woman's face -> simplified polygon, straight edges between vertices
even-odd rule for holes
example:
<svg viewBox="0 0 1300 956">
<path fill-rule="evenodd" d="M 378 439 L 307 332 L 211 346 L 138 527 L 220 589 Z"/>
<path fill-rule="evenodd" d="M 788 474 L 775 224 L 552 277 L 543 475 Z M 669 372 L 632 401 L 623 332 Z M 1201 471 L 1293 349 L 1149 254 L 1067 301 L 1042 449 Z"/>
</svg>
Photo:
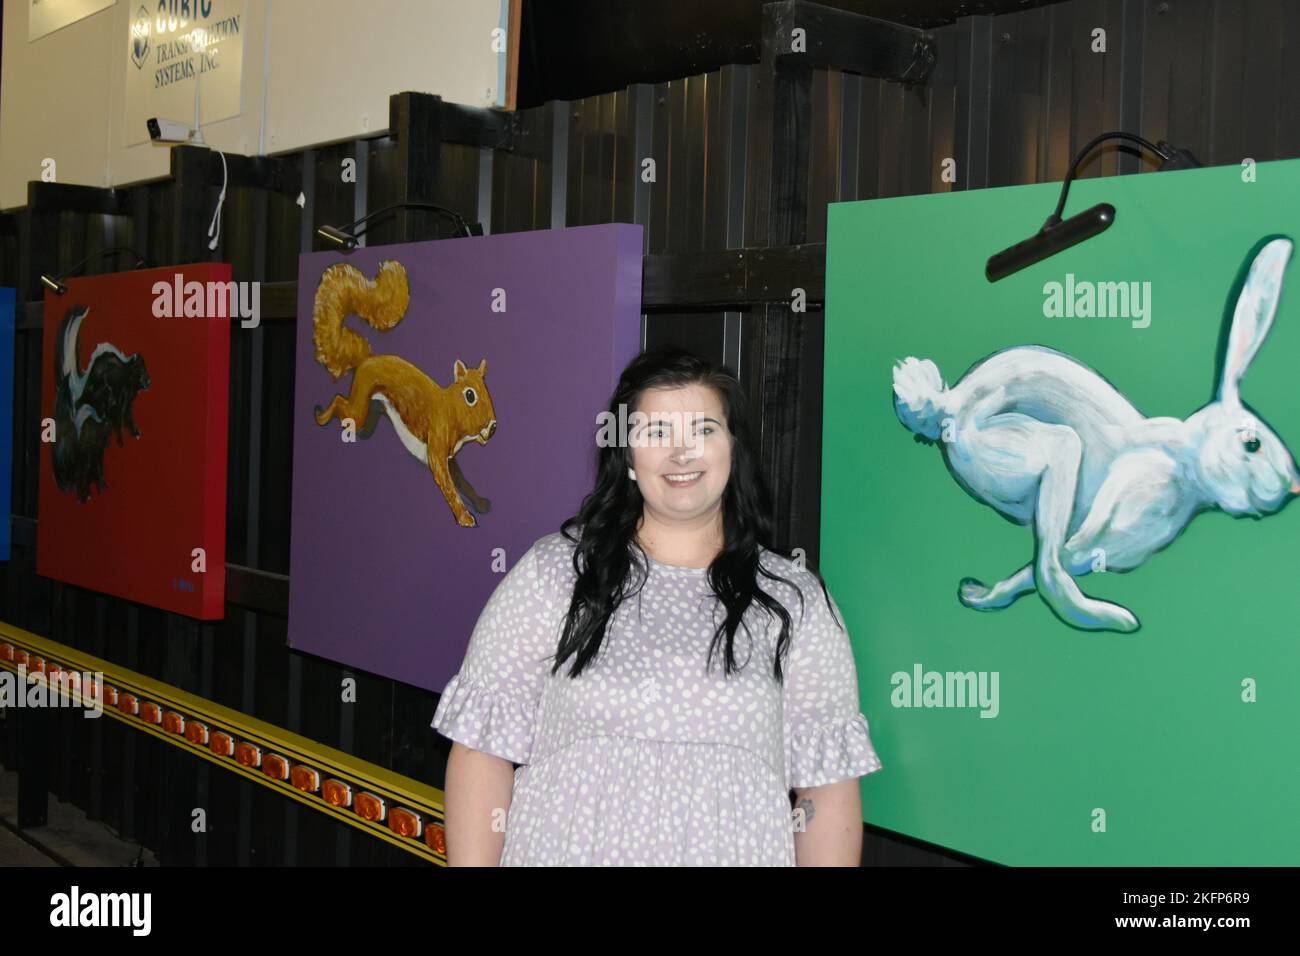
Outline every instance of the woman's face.
<svg viewBox="0 0 1300 956">
<path fill-rule="evenodd" d="M 659 520 L 667 522 L 697 518 L 718 508 L 729 479 L 731 460 L 731 440 L 720 397 L 714 389 L 699 384 L 678 388 L 645 390 L 636 409 L 644 416 L 630 432 L 633 467 L 645 505 Z"/>
</svg>

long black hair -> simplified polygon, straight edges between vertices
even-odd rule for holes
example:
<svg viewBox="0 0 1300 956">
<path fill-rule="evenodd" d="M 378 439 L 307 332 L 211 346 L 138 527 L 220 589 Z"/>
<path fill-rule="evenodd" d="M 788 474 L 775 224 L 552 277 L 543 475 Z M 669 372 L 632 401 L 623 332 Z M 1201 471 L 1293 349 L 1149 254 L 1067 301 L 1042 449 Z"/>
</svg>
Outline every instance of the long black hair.
<svg viewBox="0 0 1300 956">
<path fill-rule="evenodd" d="M 730 476 L 721 503 L 725 543 L 706 571 L 710 587 L 726 609 L 726 620 L 716 628 L 706 664 L 711 667 L 720 640 L 725 646 L 724 676 L 738 670 L 734 654 L 734 638 L 747 610 L 756 602 L 783 622 L 772 667 L 776 681 L 783 681 L 781 663 L 790 642 L 790 614 L 780 602 L 758 586 L 758 574 L 793 586 L 803 605 L 803 591 L 786 578 L 769 572 L 760 561 L 762 549 L 794 561 L 792 554 L 773 548 L 771 497 L 761 475 L 753 448 L 746 393 L 730 370 L 676 346 L 645 352 L 626 367 L 610 400 L 609 416 L 618 421 L 621 407 L 629 418 L 647 389 L 702 385 L 714 389 L 721 399 L 731 442 Z M 599 443 L 595 488 L 583 500 L 579 512 L 562 523 L 561 534 L 574 543 L 573 564 L 577 579 L 552 670 L 554 675 L 568 658 L 575 657 L 568 676 L 577 677 L 599 650 L 609 621 L 624 599 L 639 593 L 649 573 L 646 554 L 634 537 L 645 504 L 638 485 L 627 473 L 632 464 L 631 449 L 621 441 Z M 634 550 L 640 554 L 643 575 L 635 592 L 625 592 Z M 812 571 L 820 584 L 829 609 L 833 606 L 822 575 Z"/>
</svg>

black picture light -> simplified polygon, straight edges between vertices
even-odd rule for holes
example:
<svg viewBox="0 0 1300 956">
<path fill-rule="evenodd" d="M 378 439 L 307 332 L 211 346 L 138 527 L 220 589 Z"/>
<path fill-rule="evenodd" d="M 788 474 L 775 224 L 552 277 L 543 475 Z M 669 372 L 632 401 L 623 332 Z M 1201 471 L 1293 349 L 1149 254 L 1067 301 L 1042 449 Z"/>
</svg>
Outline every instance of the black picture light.
<svg viewBox="0 0 1300 956">
<path fill-rule="evenodd" d="M 458 235 L 467 237 L 475 235 L 483 236 L 483 226 L 479 223 L 467 223 L 463 217 L 448 208 L 430 203 L 413 201 L 396 203 L 377 210 L 343 227 L 324 225 L 317 229 L 317 234 L 350 251 L 358 247 L 357 239 L 365 232 L 364 224 L 373 218 L 397 209 L 422 209 L 436 212 L 451 219 L 456 226 Z"/>
<path fill-rule="evenodd" d="M 1061 219 L 1070 186 L 1083 159 L 1098 144 L 1108 139 L 1126 139 L 1137 143 L 1161 158 L 1160 171 L 1201 167 L 1200 162 L 1187 150 L 1174 147 L 1165 141 L 1154 144 L 1139 136 L 1121 131 L 1114 131 L 1097 136 L 1078 152 L 1072 161 L 1064 181 L 1056 208 L 1036 234 L 990 257 L 986 264 L 985 274 L 988 282 L 994 282 L 1092 237 L 1107 229 L 1115 221 L 1116 209 L 1109 203 L 1100 203 L 1065 220 Z"/>
<path fill-rule="evenodd" d="M 147 259 L 130 247 L 120 246 L 104 250 L 87 257 L 73 267 L 68 272 L 58 276 L 47 274 L 40 274 L 40 282 L 57 295 L 64 295 L 67 291 L 67 287 L 62 280 L 76 275 L 86 265 L 93 260 L 100 259 L 122 252 L 130 253 L 137 260 L 133 268 L 137 269 L 150 267 Z"/>
</svg>

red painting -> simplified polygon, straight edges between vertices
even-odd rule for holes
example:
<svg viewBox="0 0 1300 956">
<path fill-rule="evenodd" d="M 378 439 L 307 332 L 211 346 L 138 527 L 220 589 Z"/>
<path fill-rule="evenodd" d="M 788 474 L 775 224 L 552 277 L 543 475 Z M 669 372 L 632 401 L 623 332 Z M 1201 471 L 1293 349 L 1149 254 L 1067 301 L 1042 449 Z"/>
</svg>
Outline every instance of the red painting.
<svg viewBox="0 0 1300 956">
<path fill-rule="evenodd" d="M 37 573 L 55 579 L 207 621 L 224 616 L 224 593 L 230 322 L 230 264 L 204 263 L 65 280 L 66 294 L 45 293 L 37 559 Z"/>
</svg>

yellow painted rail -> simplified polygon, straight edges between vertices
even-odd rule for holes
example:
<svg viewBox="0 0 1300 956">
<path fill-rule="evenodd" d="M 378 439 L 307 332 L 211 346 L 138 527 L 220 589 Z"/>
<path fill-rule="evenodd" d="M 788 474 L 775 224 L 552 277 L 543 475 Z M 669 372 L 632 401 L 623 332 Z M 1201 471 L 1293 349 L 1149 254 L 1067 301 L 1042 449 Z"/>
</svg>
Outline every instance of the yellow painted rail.
<svg viewBox="0 0 1300 956">
<path fill-rule="evenodd" d="M 45 681 L 48 690 L 89 708 L 102 698 L 103 714 L 275 791 L 422 858 L 446 865 L 443 792 L 302 736 L 91 655 L 0 621 L 0 667 L 26 676 L 27 681 Z M 88 687 L 83 674 L 102 675 L 102 686 L 93 676 Z"/>
</svg>

